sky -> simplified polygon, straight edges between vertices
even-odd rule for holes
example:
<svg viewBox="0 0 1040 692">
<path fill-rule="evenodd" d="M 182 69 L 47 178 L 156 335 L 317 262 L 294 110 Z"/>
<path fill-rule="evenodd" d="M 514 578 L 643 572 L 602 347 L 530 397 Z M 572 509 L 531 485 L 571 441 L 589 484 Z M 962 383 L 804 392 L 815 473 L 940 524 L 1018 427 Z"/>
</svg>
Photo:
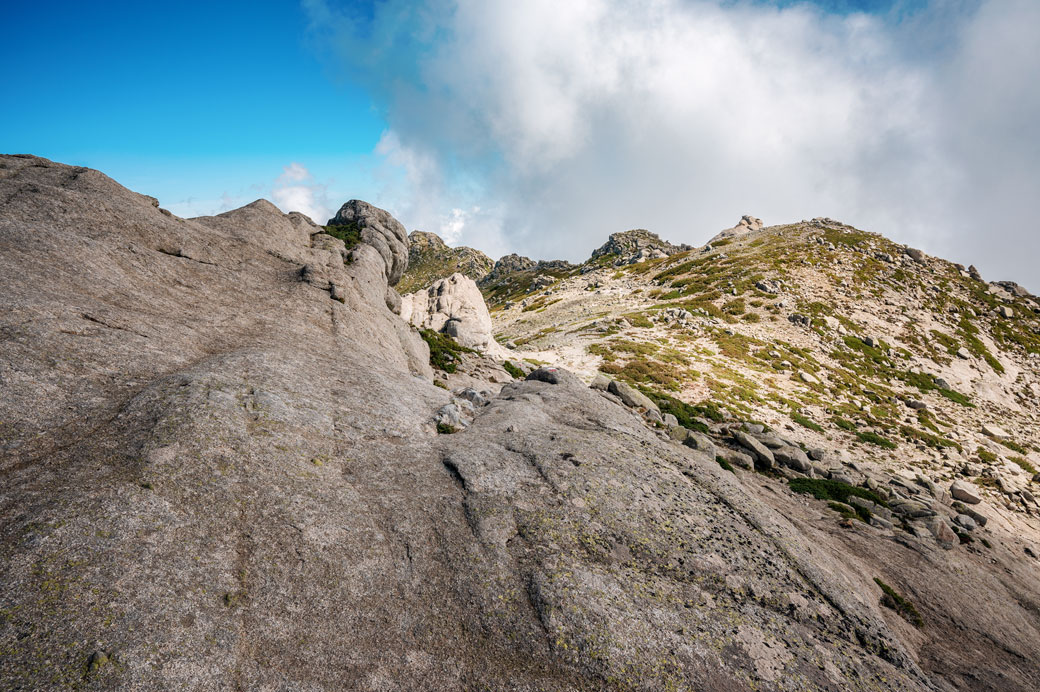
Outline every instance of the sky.
<svg viewBox="0 0 1040 692">
<path fill-rule="evenodd" d="M 773 225 L 826 215 L 955 261 L 977 265 L 987 279 L 1012 279 L 1040 293 L 1040 230 L 1035 226 L 1040 183 L 1040 2 L 1033 0 L 437 0 L 306 0 L 259 3 L 6 2 L 2 8 L 0 152 L 38 154 L 64 163 L 94 167 L 182 216 L 220 213 L 262 197 L 323 222 L 347 199 L 361 198 L 392 211 L 408 228 L 439 232 L 450 244 L 469 244 L 495 257 L 514 251 L 537 258 L 585 259 L 611 232 L 645 227 L 674 242 L 698 244 L 750 213 Z"/>
</svg>

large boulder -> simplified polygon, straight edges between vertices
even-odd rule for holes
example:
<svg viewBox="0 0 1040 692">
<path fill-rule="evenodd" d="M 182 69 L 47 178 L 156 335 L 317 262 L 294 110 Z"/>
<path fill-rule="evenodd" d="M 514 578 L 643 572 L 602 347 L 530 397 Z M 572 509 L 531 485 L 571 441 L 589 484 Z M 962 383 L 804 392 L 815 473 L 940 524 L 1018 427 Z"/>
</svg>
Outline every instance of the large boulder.
<svg viewBox="0 0 1040 692">
<path fill-rule="evenodd" d="M 958 480 L 952 483 L 950 489 L 950 493 L 953 499 L 969 504 L 979 504 L 982 500 L 978 486 Z"/>
<path fill-rule="evenodd" d="M 655 411 L 659 414 L 659 407 L 645 395 L 631 386 L 623 382 L 612 380 L 607 388 L 609 392 L 619 397 L 625 405 L 633 408 L 642 409 L 645 411 Z"/>
<path fill-rule="evenodd" d="M 746 432 L 737 430 L 732 433 L 734 440 L 751 453 L 756 462 L 756 465 L 766 469 L 771 469 L 775 464 L 775 458 L 772 451 L 764 444 L 760 441 Z"/>
<path fill-rule="evenodd" d="M 483 297 L 474 280 L 458 272 L 435 282 L 427 289 L 402 297 L 400 315 L 404 319 L 417 327 L 445 333 L 454 338 L 463 346 L 501 356 L 505 356 L 505 350 L 494 341 L 492 321 Z"/>
</svg>

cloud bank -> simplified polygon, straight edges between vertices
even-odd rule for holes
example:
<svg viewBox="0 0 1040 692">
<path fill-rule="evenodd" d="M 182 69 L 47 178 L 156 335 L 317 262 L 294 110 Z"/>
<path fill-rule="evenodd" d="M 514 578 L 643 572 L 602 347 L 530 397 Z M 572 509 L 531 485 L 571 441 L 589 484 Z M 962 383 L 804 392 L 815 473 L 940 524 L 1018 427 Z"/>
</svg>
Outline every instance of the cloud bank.
<svg viewBox="0 0 1040 692">
<path fill-rule="evenodd" d="M 305 166 L 297 162 L 293 162 L 284 167 L 282 174 L 276 180 L 271 193 L 275 204 L 284 212 L 297 211 L 305 214 L 319 224 L 323 224 L 331 217 L 332 212 L 327 193 L 327 186 L 314 181 L 312 175 Z"/>
<path fill-rule="evenodd" d="M 1034 198 L 1040 190 L 1040 96 L 1032 83 L 1040 69 L 1040 4 L 1030 0 L 935 0 L 912 11 L 893 10 L 885 14 L 831 14 L 814 5 L 695 0 L 526 0 L 522 3 L 491 0 L 384 0 L 363 17 L 321 0 L 305 0 L 315 40 L 332 63 L 366 85 L 390 126 L 377 151 L 398 174 L 383 199 L 410 227 L 445 231 L 452 239 L 495 253 L 516 250 L 538 257 L 582 259 L 612 231 L 649 227 L 672 241 L 698 243 L 750 212 L 771 224 L 828 215 L 961 262 L 974 262 L 991 278 L 1012 278 L 1040 291 L 1040 234 L 1031 227 Z"/>
</svg>

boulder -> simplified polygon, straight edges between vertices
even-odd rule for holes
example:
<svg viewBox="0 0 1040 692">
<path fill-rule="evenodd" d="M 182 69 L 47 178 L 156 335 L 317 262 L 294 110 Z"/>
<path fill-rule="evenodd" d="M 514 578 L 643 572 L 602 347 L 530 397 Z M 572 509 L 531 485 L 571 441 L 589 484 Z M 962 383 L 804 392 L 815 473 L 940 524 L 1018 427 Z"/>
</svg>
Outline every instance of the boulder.
<svg viewBox="0 0 1040 692">
<path fill-rule="evenodd" d="M 957 480 L 952 483 L 950 487 L 950 494 L 955 499 L 968 504 L 979 504 L 982 500 L 978 487 L 972 484 Z"/>
<path fill-rule="evenodd" d="M 810 474 L 812 470 L 812 466 L 808 457 L 804 451 L 797 447 L 791 446 L 784 446 L 772 451 L 774 458 L 776 462 L 801 473 Z"/>
<path fill-rule="evenodd" d="M 993 424 L 984 424 L 982 427 L 982 432 L 988 436 L 997 439 L 1006 439 L 1011 436 L 1003 429 Z"/>
<path fill-rule="evenodd" d="M 763 468 L 768 469 L 775 467 L 775 459 L 773 454 L 764 444 L 747 433 L 737 430 L 732 433 L 733 439 L 752 453 L 757 465 Z"/>
<path fill-rule="evenodd" d="M 472 279 L 460 273 L 456 273 L 445 279 L 438 280 L 427 289 L 401 297 L 400 316 L 418 328 L 442 332 L 451 336 L 463 346 L 483 351 L 499 357 L 505 357 L 506 352 L 493 338 L 491 318 L 482 295 Z"/>
<path fill-rule="evenodd" d="M 813 385 L 820 384 L 820 380 L 813 375 L 809 373 L 804 371 L 799 371 L 799 377 L 803 383 Z"/>
<path fill-rule="evenodd" d="M 966 514 L 958 514 L 954 519 L 955 524 L 968 531 L 972 531 L 977 528 L 977 524 L 972 517 Z"/>
<path fill-rule="evenodd" d="M 943 517 L 935 516 L 926 522 L 927 527 L 938 544 L 944 549 L 949 550 L 959 544 L 959 539 L 947 522 Z"/>
<path fill-rule="evenodd" d="M 716 445 L 706 436 L 691 430 L 683 441 L 685 446 L 702 451 L 714 459 L 716 455 Z"/>
<path fill-rule="evenodd" d="M 906 255 L 919 264 L 925 264 L 925 254 L 920 250 L 913 248 L 907 247 L 904 251 Z"/>
<path fill-rule="evenodd" d="M 736 450 L 726 447 L 717 447 L 716 452 L 716 456 L 723 459 L 732 466 L 750 470 L 754 470 L 754 460 L 752 456 Z"/>
<path fill-rule="evenodd" d="M 656 404 L 643 394 L 626 383 L 612 380 L 607 388 L 609 392 L 619 397 L 625 405 L 634 408 L 641 408 L 647 410 L 654 410 L 660 413 Z"/>
</svg>

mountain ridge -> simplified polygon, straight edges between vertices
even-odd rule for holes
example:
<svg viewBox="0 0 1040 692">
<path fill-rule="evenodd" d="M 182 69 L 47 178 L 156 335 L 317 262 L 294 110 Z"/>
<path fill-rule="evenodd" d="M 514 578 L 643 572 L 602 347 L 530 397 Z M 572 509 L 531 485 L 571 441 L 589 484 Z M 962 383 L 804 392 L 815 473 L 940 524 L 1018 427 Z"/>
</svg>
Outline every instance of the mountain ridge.
<svg viewBox="0 0 1040 692">
<path fill-rule="evenodd" d="M 762 689 L 1031 690 L 1040 682 L 1036 503 L 1007 443 L 1035 453 L 1031 298 L 991 288 L 928 257 L 924 265 L 867 234 L 811 224 L 770 227 L 703 249 L 617 266 L 547 266 L 516 279 L 489 316 L 502 341 L 513 341 L 511 370 L 404 321 L 393 283 L 407 272 L 408 238 L 387 212 L 353 199 L 325 227 L 262 201 L 213 217 L 182 220 L 97 172 L 26 156 L 0 156 L 0 551 L 0 678 L 12 689 L 484 689 L 503 690 Z M 899 437 L 896 452 L 874 443 L 909 423 L 926 432 L 921 411 L 963 451 Z M 858 425 L 862 440 L 830 416 Z M 794 414 L 824 429 L 823 434 L 795 422 Z M 910 344 L 907 326 L 929 338 Z"/>
</svg>

